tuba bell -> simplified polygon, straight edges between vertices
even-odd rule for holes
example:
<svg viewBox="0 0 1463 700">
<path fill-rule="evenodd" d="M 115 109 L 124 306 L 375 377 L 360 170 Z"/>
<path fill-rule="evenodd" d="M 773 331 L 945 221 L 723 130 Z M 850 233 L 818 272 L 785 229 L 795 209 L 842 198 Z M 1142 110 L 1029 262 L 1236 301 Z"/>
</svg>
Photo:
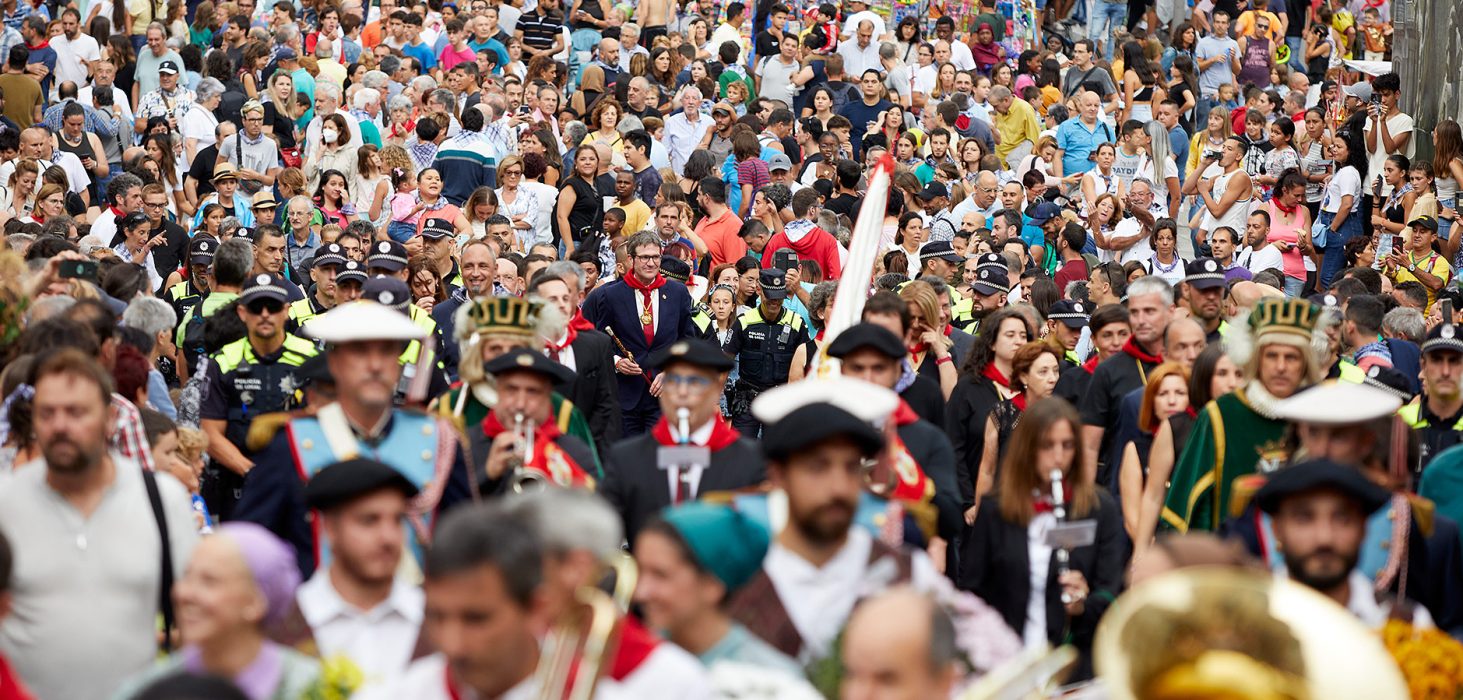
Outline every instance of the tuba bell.
<svg viewBox="0 0 1463 700">
<path fill-rule="evenodd" d="M 546 637 L 535 677 L 539 700 L 590 700 L 606 664 L 616 651 L 621 620 L 628 614 L 632 596 L 638 580 L 638 567 L 631 556 L 620 551 L 605 564 L 604 576 L 613 593 L 607 593 L 599 587 L 586 585 L 576 591 L 574 608 Z"/>
<path fill-rule="evenodd" d="M 1159 576 L 1135 587 L 1114 602 L 1097 629 L 1093 648 L 1097 675 L 1113 700 L 1187 700 L 1199 697 L 1226 700 L 1287 700 L 1400 699 L 1410 697 L 1402 675 L 1379 637 L 1344 608 L 1306 586 L 1264 572 L 1222 567 L 1191 567 Z"/>
</svg>

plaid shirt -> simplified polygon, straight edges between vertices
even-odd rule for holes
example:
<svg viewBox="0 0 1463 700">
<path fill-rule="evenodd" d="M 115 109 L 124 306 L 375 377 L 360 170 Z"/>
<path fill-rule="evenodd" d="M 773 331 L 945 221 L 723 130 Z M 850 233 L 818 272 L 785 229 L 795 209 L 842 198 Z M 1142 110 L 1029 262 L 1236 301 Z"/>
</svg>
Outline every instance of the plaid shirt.
<svg viewBox="0 0 1463 700">
<path fill-rule="evenodd" d="M 112 116 L 110 112 L 103 113 L 88 105 L 78 102 L 83 107 L 85 116 L 84 131 L 94 133 L 103 139 L 111 138 L 118 132 L 117 118 Z M 61 133 L 64 107 L 71 102 L 77 101 L 73 99 L 68 99 L 57 103 L 46 109 L 41 122 L 55 133 Z"/>
<path fill-rule="evenodd" d="M 140 412 L 132 403 L 115 392 L 112 396 L 111 405 L 117 414 L 112 438 L 113 446 L 122 454 L 137 461 L 146 471 L 153 471 L 155 467 L 149 444 L 142 426 Z"/>
</svg>

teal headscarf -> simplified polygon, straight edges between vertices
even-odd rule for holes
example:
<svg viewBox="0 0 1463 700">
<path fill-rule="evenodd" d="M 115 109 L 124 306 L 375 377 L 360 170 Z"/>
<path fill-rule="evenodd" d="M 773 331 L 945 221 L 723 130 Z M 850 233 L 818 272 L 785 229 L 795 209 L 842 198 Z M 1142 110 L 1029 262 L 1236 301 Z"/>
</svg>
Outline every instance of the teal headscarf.
<svg viewBox="0 0 1463 700">
<path fill-rule="evenodd" d="M 676 530 L 687 544 L 698 564 L 722 581 L 729 593 L 741 587 L 758 572 L 770 546 L 770 535 L 763 526 L 728 506 L 699 502 L 692 502 L 666 510 L 662 516 L 666 523 Z"/>
</svg>

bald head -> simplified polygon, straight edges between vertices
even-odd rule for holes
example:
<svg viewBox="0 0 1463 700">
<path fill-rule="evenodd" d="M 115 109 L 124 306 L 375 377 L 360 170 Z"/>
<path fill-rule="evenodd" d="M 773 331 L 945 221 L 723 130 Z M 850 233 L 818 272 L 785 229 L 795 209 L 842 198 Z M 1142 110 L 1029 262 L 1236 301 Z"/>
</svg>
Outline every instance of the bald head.
<svg viewBox="0 0 1463 700">
<path fill-rule="evenodd" d="M 854 611 L 847 625 L 842 653 L 845 670 L 841 692 L 843 697 L 865 697 L 877 689 L 882 697 L 924 698 L 948 697 L 956 677 L 954 629 L 948 614 L 927 596 L 906 587 L 897 587 L 862 602 Z"/>
<path fill-rule="evenodd" d="M 1193 318 L 1179 318 L 1171 321 L 1165 330 L 1164 341 L 1164 360 L 1177 362 L 1191 368 L 1194 362 L 1207 344 L 1207 337 L 1204 328 Z"/>
</svg>

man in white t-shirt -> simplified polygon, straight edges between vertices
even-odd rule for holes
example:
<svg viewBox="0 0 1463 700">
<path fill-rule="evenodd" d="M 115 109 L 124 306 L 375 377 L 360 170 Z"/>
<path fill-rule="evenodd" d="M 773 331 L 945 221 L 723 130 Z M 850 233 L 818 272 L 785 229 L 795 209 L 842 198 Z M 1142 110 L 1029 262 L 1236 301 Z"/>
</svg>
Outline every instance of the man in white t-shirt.
<svg viewBox="0 0 1463 700">
<path fill-rule="evenodd" d="M 874 28 L 874 37 L 881 40 L 886 36 L 887 28 L 884 19 L 879 15 L 869 10 L 869 4 L 860 0 L 852 0 L 846 4 L 847 16 L 841 30 L 841 40 L 848 40 L 856 35 L 859 22 L 868 21 L 872 23 Z"/>
<path fill-rule="evenodd" d="M 1245 265 L 1252 275 L 1267 269 L 1275 269 L 1284 272 L 1282 252 L 1278 246 L 1268 243 L 1269 225 L 1268 213 L 1257 211 L 1248 216 L 1245 235 L 1248 246 L 1236 250 L 1234 256 L 1236 263 Z"/>
<path fill-rule="evenodd" d="M 974 69 L 976 66 L 969 46 L 955 37 L 954 30 L 954 19 L 947 15 L 937 20 L 936 29 L 936 35 L 939 39 L 949 43 L 951 54 L 950 60 L 958 70 L 966 71 Z"/>
<path fill-rule="evenodd" d="M 52 86 L 58 86 L 61 82 L 70 81 L 78 85 L 84 85 L 101 57 L 97 40 L 80 31 L 80 15 L 76 9 L 68 7 L 62 14 L 61 20 L 63 33 L 50 39 L 49 45 L 56 53 L 55 80 Z"/>
<path fill-rule="evenodd" d="M 1126 186 L 1131 186 L 1135 178 L 1141 175 L 1150 162 L 1144 150 L 1151 144 L 1151 138 L 1147 135 L 1143 122 L 1136 120 L 1128 120 L 1123 125 L 1112 168 L 1113 174 Z M 1152 171 L 1150 166 L 1147 170 Z"/>
<path fill-rule="evenodd" d="M 1378 99 L 1367 107 L 1368 115 L 1364 132 L 1368 157 L 1368 170 L 1363 186 L 1364 201 L 1372 196 L 1372 185 L 1382 173 L 1387 157 L 1401 153 L 1411 159 L 1415 153 L 1415 142 L 1413 137 L 1414 119 L 1399 109 L 1400 78 L 1394 73 L 1388 73 L 1377 77 L 1370 87 Z M 1384 180 L 1382 195 L 1387 197 L 1391 192 L 1391 187 Z M 1363 203 L 1370 210 L 1372 203 L 1368 201 Z M 1351 94 L 1352 87 L 1346 88 L 1347 93 Z"/>
</svg>

